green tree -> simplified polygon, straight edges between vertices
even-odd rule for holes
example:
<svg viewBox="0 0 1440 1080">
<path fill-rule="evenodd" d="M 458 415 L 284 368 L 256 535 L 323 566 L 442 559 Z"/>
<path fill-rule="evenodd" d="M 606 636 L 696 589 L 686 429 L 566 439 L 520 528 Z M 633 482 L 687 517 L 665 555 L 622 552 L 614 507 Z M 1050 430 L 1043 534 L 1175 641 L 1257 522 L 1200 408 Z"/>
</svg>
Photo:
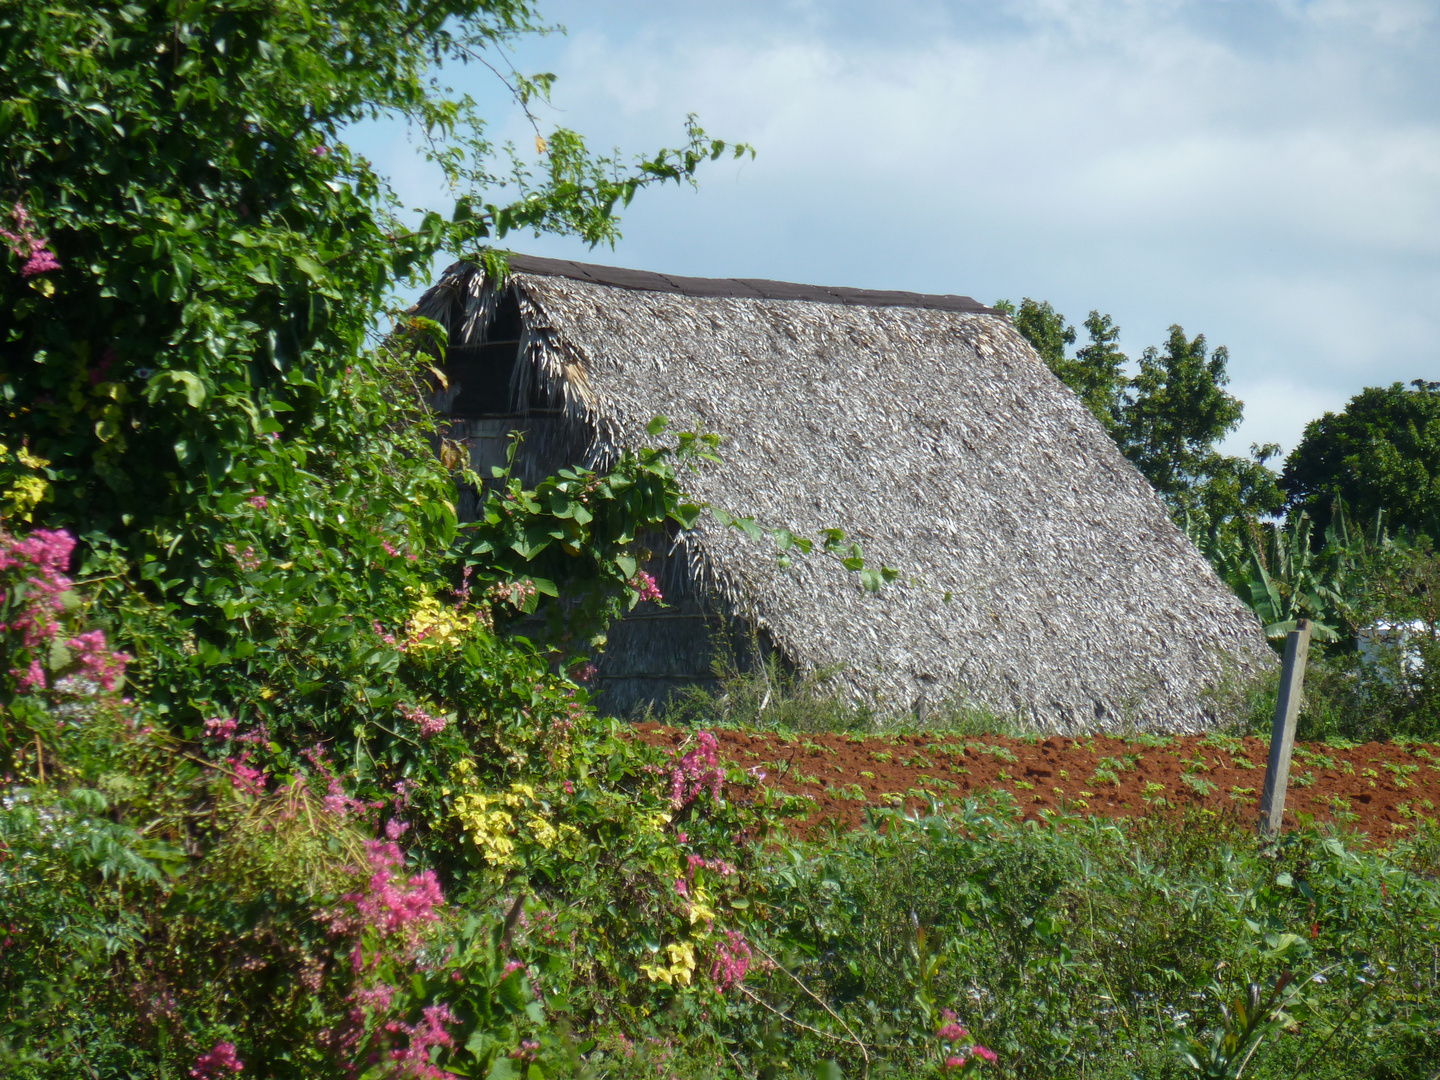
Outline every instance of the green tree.
<svg viewBox="0 0 1440 1080">
<path fill-rule="evenodd" d="M 530 0 L 64 0 L 49 5 L 0 0 L 0 229 L 0 432 L 8 512 L 81 537 L 81 558 L 108 578 L 104 609 L 122 621 L 121 642 L 138 657 L 134 672 L 193 724 L 211 693 L 227 698 L 263 680 L 255 666 L 277 649 L 364 639 L 346 610 L 391 623 L 431 588 L 456 527 L 452 480 L 428 446 L 407 355 L 434 346 L 440 328 L 408 324 L 382 348 L 373 348 L 373 328 L 393 322 L 393 289 L 424 274 L 437 252 L 472 252 L 517 230 L 569 234 L 596 245 L 618 237 L 618 211 L 646 184 L 691 180 L 702 163 L 731 149 L 689 124 L 683 145 L 630 160 L 591 154 L 580 135 L 562 128 L 537 135 L 534 154 L 491 144 L 473 101 L 445 90 L 437 72 L 482 61 L 503 70 L 507 46 L 542 26 Z M 344 144 L 346 126 L 376 115 L 408 120 L 456 193 L 453 208 L 407 227 L 382 177 Z M 140 641 L 146 631 L 184 613 L 186 648 Z M 514 77 L 516 105 L 527 113 L 551 77 Z M 285 682 L 282 663 L 263 676 Z M 300 689 L 322 684 L 289 676 Z"/>
<path fill-rule="evenodd" d="M 1407 387 L 1397 382 L 1388 387 L 1365 388 L 1338 414 L 1329 412 L 1308 424 L 1300 442 L 1287 458 L 1281 480 L 1291 511 L 1305 510 L 1322 526 L 1330 520 L 1332 503 L 1339 497 L 1359 520 L 1372 520 L 1383 510 L 1389 526 L 1417 530 L 1433 537 L 1440 535 L 1440 382 L 1414 381 Z"/>
<path fill-rule="evenodd" d="M 1244 403 L 1224 390 L 1228 382 L 1228 351 L 1223 346 L 1210 353 L 1203 334 L 1189 340 L 1181 326 L 1172 325 L 1163 351 L 1147 347 L 1122 401 L 1118 443 L 1178 517 L 1200 513 L 1213 524 L 1241 516 L 1274 512 L 1284 500 L 1265 462 L 1280 451 L 1276 445 L 1253 446 L 1251 460 L 1224 455 L 1216 449 L 1216 443 L 1240 425 Z"/>
</svg>

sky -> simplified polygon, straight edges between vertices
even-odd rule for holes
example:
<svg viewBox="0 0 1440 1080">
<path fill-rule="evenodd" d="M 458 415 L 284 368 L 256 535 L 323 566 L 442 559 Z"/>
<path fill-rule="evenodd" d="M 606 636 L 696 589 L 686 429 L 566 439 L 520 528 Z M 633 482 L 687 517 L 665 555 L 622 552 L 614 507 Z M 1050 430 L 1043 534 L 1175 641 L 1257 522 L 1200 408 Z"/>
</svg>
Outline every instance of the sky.
<svg viewBox="0 0 1440 1080">
<path fill-rule="evenodd" d="M 756 158 L 708 165 L 698 187 L 643 191 L 625 214 L 615 250 L 564 238 L 511 235 L 513 250 L 687 275 L 768 278 L 818 284 L 1049 301 L 1077 327 L 1091 308 L 1114 316 L 1129 354 L 1163 342 L 1171 323 L 1229 349 L 1230 390 L 1245 401 L 1245 421 L 1225 446 L 1238 454 L 1254 442 L 1295 446 L 1306 423 L 1368 386 L 1440 376 L 1440 77 L 1440 0 L 540 0 L 541 14 L 568 32 L 525 41 L 510 58 L 518 70 L 557 75 L 551 106 L 539 108 L 542 126 L 577 129 L 597 148 L 639 153 L 678 143 L 689 112 L 714 136 L 751 143 Z M 453 199 L 402 126 L 378 123 L 351 132 L 351 144 L 376 162 L 408 205 L 450 209 Z M 529 145 L 534 136 L 488 70 L 444 71 L 444 82 L 477 98 L 493 118 L 490 136 Z"/>
</svg>

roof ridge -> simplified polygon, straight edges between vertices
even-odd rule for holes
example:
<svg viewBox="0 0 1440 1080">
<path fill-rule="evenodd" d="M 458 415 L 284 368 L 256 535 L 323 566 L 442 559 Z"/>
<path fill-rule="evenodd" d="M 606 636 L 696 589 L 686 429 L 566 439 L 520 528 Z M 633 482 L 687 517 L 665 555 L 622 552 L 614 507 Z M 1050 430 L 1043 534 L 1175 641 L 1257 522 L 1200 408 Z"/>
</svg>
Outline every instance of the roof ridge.
<svg viewBox="0 0 1440 1080">
<path fill-rule="evenodd" d="M 508 261 L 512 272 L 526 275 L 556 277 L 618 288 L 701 297 L 724 297 L 824 303 L 842 306 L 919 308 L 985 314 L 999 314 L 996 310 L 966 296 L 821 286 L 760 279 L 690 277 L 519 254 L 509 254 Z"/>
</svg>

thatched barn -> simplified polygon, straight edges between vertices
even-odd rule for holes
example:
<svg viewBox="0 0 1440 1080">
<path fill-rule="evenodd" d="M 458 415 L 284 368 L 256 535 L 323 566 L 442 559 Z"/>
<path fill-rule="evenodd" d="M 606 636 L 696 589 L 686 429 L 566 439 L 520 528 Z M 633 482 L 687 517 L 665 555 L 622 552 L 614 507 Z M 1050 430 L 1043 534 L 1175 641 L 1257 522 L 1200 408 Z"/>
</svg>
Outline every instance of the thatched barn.
<svg viewBox="0 0 1440 1080">
<path fill-rule="evenodd" d="M 619 713 L 665 698 L 677 686 L 709 679 L 716 642 L 756 641 L 797 672 L 831 671 L 848 692 L 892 713 L 921 714 L 956 704 L 985 707 L 1032 727 L 1073 731 L 1137 726 L 1192 731 L 1214 721 L 1213 690 L 1274 660 L 1253 617 L 1222 585 L 1137 471 L 1004 316 L 966 297 L 816 287 L 750 279 L 695 279 L 514 255 L 502 282 L 470 263 L 453 264 L 413 309 L 448 327 L 447 390 L 436 400 L 482 476 L 503 459 L 508 431 L 526 431 L 518 467 L 530 482 L 568 464 L 603 469 L 621 448 L 642 445 L 652 417 L 668 416 L 677 428 L 721 432 L 724 463 L 693 478 L 692 495 L 732 512 L 811 536 L 835 526 L 863 544 L 868 560 L 899 568 L 903 578 L 875 595 L 831 559 L 813 555 L 781 570 L 770 547 L 710 521 L 664 545 L 658 575 L 669 606 L 643 604 L 613 630 L 598 669 L 602 703 Z"/>
</svg>

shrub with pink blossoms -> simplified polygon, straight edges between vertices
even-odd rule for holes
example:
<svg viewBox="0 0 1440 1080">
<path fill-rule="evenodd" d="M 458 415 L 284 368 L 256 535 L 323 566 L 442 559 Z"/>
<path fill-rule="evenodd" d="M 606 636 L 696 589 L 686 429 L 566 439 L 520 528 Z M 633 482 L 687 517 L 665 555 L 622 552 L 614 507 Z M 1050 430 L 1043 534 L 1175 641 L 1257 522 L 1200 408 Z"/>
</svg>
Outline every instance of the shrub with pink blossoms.
<svg viewBox="0 0 1440 1080">
<path fill-rule="evenodd" d="M 715 946 L 710 973 L 711 979 L 722 992 L 743 981 L 752 962 L 752 952 L 743 935 L 735 931 L 726 931 L 723 939 Z"/>
<path fill-rule="evenodd" d="M 116 690 L 129 658 L 126 654 L 109 651 L 103 631 L 92 630 L 69 640 L 67 644 L 79 663 L 82 676 L 98 684 L 108 691 Z"/>
<path fill-rule="evenodd" d="M 244 1062 L 238 1059 L 235 1045 L 230 1042 L 219 1042 L 210 1051 L 199 1056 L 189 1074 L 195 1080 L 218 1080 L 228 1073 L 233 1074 L 241 1072 L 244 1067 Z"/>
<path fill-rule="evenodd" d="M 994 1064 L 998 1059 L 998 1054 L 979 1043 L 970 1043 L 970 1032 L 958 1023 L 957 1014 L 947 1008 L 940 1011 L 944 1022 L 934 1035 L 943 1045 L 940 1052 L 942 1056 L 942 1067 L 946 1072 L 955 1077 L 971 1075 L 985 1063 Z"/>
<path fill-rule="evenodd" d="M 423 739 L 430 739 L 444 731 L 448 725 L 448 718 L 444 716 L 436 716 L 419 707 L 400 702 L 396 707 L 398 712 L 409 721 L 417 726 L 419 735 Z"/>
<path fill-rule="evenodd" d="M 26 692 L 42 691 L 52 684 L 51 676 L 73 671 L 75 675 L 110 692 L 117 690 L 130 657 L 110 649 L 104 631 L 96 629 L 75 633 L 74 618 L 66 607 L 75 582 L 67 575 L 76 540 L 66 532 L 38 529 L 21 538 L 0 529 L 0 621 L 0 655 L 17 691 Z M 65 645 L 70 661 L 55 671 L 46 671 L 57 645 Z"/>
<path fill-rule="evenodd" d="M 0 227 L 0 238 L 7 242 L 16 255 L 26 260 L 20 271 L 22 277 L 27 278 L 61 268 L 55 253 L 48 246 L 48 240 L 36 235 L 33 223 L 24 205 L 18 202 L 13 205 L 11 214 L 18 231 L 13 233 Z"/>
<path fill-rule="evenodd" d="M 629 587 L 638 593 L 638 602 L 652 601 L 659 602 L 663 600 L 663 596 L 654 577 L 647 572 L 639 571 L 628 583 Z"/>
<path fill-rule="evenodd" d="M 670 804 L 677 810 L 692 802 L 702 793 L 708 790 L 716 801 L 722 794 L 723 774 L 720 769 L 718 755 L 718 742 L 711 732 L 701 731 L 696 735 L 696 746 L 677 760 L 671 770 L 670 781 Z"/>
</svg>

